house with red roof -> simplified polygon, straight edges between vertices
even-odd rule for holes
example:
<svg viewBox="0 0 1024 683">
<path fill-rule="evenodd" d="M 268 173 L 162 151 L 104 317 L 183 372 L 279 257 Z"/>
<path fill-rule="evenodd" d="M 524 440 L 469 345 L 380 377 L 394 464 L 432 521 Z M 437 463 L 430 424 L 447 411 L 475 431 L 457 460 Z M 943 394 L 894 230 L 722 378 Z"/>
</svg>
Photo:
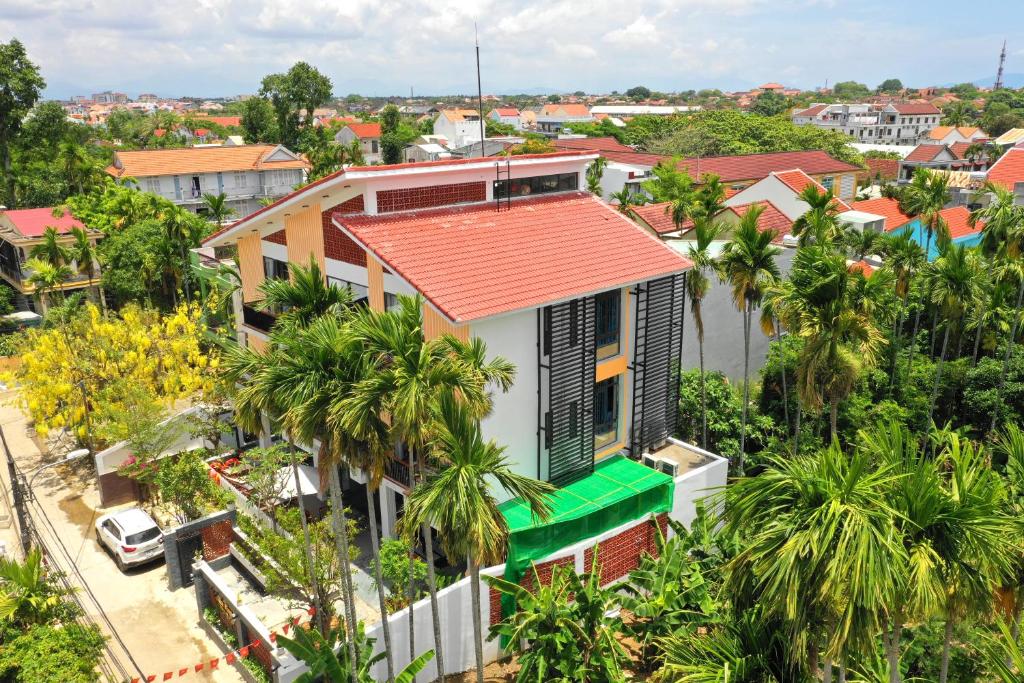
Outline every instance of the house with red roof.
<svg viewBox="0 0 1024 683">
<path fill-rule="evenodd" d="M 33 271 L 25 264 L 31 258 L 33 249 L 44 241 L 47 231 L 52 228 L 58 236 L 58 243 L 69 247 L 75 239 L 71 232 L 75 229 L 84 230 L 94 247 L 102 235 L 97 231 L 91 230 L 71 214 L 52 207 L 44 208 L 0 210 L 0 277 L 16 291 L 15 306 L 20 310 L 30 310 L 40 313 L 44 312 L 48 303 L 47 292 L 39 292 L 32 278 Z M 64 293 L 99 287 L 101 275 L 99 262 L 80 264 L 73 260 L 64 264 L 70 268 L 72 275 L 57 288 Z"/>
<path fill-rule="evenodd" d="M 558 104 L 546 104 L 536 113 L 536 127 L 538 132 L 555 136 L 564 129 L 571 129 L 573 123 L 583 122 L 588 123 L 595 120 L 588 106 L 583 104 L 560 103 Z"/>
<path fill-rule="evenodd" d="M 991 166 L 986 175 L 987 181 L 1001 186 L 1012 191 L 1016 194 L 1018 205 L 1024 205 L 1024 147 L 1014 147 L 1009 149 Z"/>
<path fill-rule="evenodd" d="M 861 143 L 900 145 L 914 145 L 938 126 L 941 118 L 941 111 L 929 102 L 907 102 L 865 103 L 851 103 L 815 104 L 808 108 L 791 113 L 791 119 L 795 125 L 810 125 L 843 133 Z"/>
<path fill-rule="evenodd" d="M 347 123 L 335 136 L 335 141 L 342 145 L 347 146 L 357 140 L 366 164 L 380 163 L 381 159 L 381 124 L 374 122 Z"/>
<path fill-rule="evenodd" d="M 808 206 L 799 196 L 808 186 L 815 186 L 820 193 L 828 191 L 822 184 L 800 169 L 791 169 L 784 171 L 770 172 L 766 177 L 729 197 L 724 202 L 727 207 L 735 207 L 768 202 L 774 210 L 784 216 L 791 224 L 806 213 Z M 849 211 L 851 206 L 837 197 L 834 201 L 839 211 Z"/>
<path fill-rule="evenodd" d="M 487 115 L 488 118 L 497 123 L 513 126 L 517 130 L 522 130 L 523 126 L 521 115 L 519 110 L 514 107 L 499 107 L 491 110 Z"/>
<path fill-rule="evenodd" d="M 898 179 L 902 182 L 909 182 L 918 168 L 937 170 L 976 172 L 987 170 L 990 159 L 984 151 L 974 151 L 979 149 L 972 142 L 936 143 L 929 142 L 918 145 L 899 163 L 900 168 Z"/>
</svg>

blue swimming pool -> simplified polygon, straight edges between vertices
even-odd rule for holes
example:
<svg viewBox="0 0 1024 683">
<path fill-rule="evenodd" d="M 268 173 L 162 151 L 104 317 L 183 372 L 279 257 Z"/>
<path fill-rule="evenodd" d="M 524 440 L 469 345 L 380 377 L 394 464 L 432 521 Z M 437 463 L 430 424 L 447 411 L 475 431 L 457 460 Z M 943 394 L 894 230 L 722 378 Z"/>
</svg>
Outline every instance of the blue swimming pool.
<svg viewBox="0 0 1024 683">
<path fill-rule="evenodd" d="M 926 230 L 919 220 L 914 220 L 892 232 L 896 233 L 903 233 L 908 231 L 912 231 L 912 237 L 920 246 L 924 247 L 928 240 L 928 234 Z M 976 246 L 980 243 L 982 235 L 980 231 L 977 233 L 961 237 L 953 240 L 955 244 L 970 247 Z M 938 246 L 935 237 L 932 238 L 928 256 L 929 261 L 935 260 L 939 254 Z"/>
</svg>

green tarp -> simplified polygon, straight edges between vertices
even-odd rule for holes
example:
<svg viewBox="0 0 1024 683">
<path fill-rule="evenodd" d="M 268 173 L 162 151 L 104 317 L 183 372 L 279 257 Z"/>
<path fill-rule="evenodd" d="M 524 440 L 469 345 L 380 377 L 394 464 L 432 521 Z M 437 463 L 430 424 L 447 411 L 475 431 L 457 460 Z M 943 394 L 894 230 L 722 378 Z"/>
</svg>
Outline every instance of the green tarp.
<svg viewBox="0 0 1024 683">
<path fill-rule="evenodd" d="M 519 499 L 508 501 L 499 506 L 509 525 L 508 550 L 504 578 L 517 584 L 534 562 L 560 549 L 595 536 L 652 513 L 670 512 L 673 504 L 674 481 L 671 477 L 620 455 L 598 461 L 593 473 L 558 490 L 550 497 L 551 515 L 547 521 L 540 522 L 532 517 L 529 507 Z M 502 596 L 502 614 L 510 614 L 515 608 L 510 596 Z"/>
</svg>

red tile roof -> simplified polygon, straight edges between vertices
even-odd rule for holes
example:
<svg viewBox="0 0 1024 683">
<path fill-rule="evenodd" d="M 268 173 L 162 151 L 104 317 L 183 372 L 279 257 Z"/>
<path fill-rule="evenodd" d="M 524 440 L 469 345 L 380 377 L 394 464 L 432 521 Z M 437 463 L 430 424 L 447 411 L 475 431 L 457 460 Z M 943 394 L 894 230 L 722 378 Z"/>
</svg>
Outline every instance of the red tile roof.
<svg viewBox="0 0 1024 683">
<path fill-rule="evenodd" d="M 941 114 L 941 110 L 929 103 L 904 103 L 891 105 L 902 115 L 918 115 Z"/>
<path fill-rule="evenodd" d="M 381 123 L 350 123 L 346 126 L 356 135 L 356 137 L 361 139 L 366 138 L 377 138 L 381 137 Z"/>
<path fill-rule="evenodd" d="M 544 105 L 541 112 L 541 116 L 556 116 L 563 115 L 567 117 L 585 118 L 590 116 L 590 110 L 585 104 L 579 104 L 565 103 L 563 104 L 548 104 Z"/>
<path fill-rule="evenodd" d="M 739 217 L 744 216 L 753 206 L 760 206 L 764 209 L 758 219 L 757 229 L 762 232 L 770 231 L 775 233 L 774 243 L 781 243 L 783 236 L 789 232 L 792 226 L 792 221 L 771 202 L 766 200 L 728 207 L 725 211 L 731 211 Z"/>
<path fill-rule="evenodd" d="M 865 163 L 868 167 L 867 176 L 868 180 L 873 180 L 878 173 L 883 180 L 890 179 L 895 179 L 898 175 L 900 161 L 896 159 L 865 159 Z"/>
<path fill-rule="evenodd" d="M 797 168 L 808 174 L 820 174 L 859 171 L 859 167 L 833 158 L 821 150 L 782 152 L 730 156 L 695 158 L 683 159 L 680 163 L 681 168 L 686 167 L 694 179 L 699 179 L 700 174 L 713 173 L 718 175 L 723 182 L 734 182 L 744 180 L 758 180 L 765 177 L 774 171 L 780 171 Z"/>
<path fill-rule="evenodd" d="M 520 112 L 517 108 L 495 108 L 493 111 L 497 113 L 499 116 L 506 117 L 514 117 L 519 116 Z"/>
<path fill-rule="evenodd" d="M 594 150 L 599 152 L 614 151 L 634 153 L 634 149 L 620 142 L 614 137 L 607 136 L 605 137 L 595 137 L 577 138 L 555 139 L 551 140 L 552 145 L 558 149 L 575 150 Z"/>
<path fill-rule="evenodd" d="M 899 203 L 895 198 L 880 198 L 856 201 L 851 204 L 853 210 L 879 215 L 885 218 L 883 229 L 888 232 L 896 229 L 912 221 L 913 217 L 904 213 L 900 208 Z"/>
<path fill-rule="evenodd" d="M 630 207 L 631 211 L 659 235 L 674 232 L 678 229 L 686 230 L 693 227 L 693 220 L 685 220 L 680 228 L 676 227 L 671 216 L 671 202 L 662 202 Z"/>
<path fill-rule="evenodd" d="M 52 226 L 61 234 L 69 233 L 72 228 L 85 228 L 84 224 L 67 212 L 58 218 L 54 216 L 54 208 L 19 209 L 0 211 L 0 223 L 7 223 L 23 237 L 28 238 L 41 237 L 46 228 Z"/>
<path fill-rule="evenodd" d="M 807 117 L 811 117 L 816 116 L 826 109 L 829 106 L 824 104 L 819 104 L 795 113 L 794 116 Z"/>
<path fill-rule="evenodd" d="M 812 184 L 817 187 L 820 192 L 826 192 L 825 188 L 801 169 L 792 169 L 787 171 L 775 172 L 770 173 L 796 193 L 801 193 L 807 186 Z M 850 209 L 849 205 L 839 198 L 833 198 L 839 209 L 844 211 Z"/>
<path fill-rule="evenodd" d="M 222 126 L 229 127 L 239 127 L 241 124 L 241 116 L 206 116 L 202 119 L 214 122 Z"/>
<path fill-rule="evenodd" d="M 947 149 L 946 145 L 940 144 L 933 144 L 925 143 L 917 146 L 906 156 L 905 161 L 912 162 L 931 162 L 942 152 Z"/>
<path fill-rule="evenodd" d="M 276 145 L 242 145 L 234 146 L 190 147 L 173 149 L 121 151 L 115 153 L 115 164 L 106 169 L 107 173 L 118 178 L 126 176 L 139 177 L 252 170 L 256 171 L 279 169 L 309 169 L 309 163 L 302 157 L 278 161 L 267 159 L 279 147 Z"/>
<path fill-rule="evenodd" d="M 1024 183 L 1024 148 L 1015 147 L 1006 151 L 987 172 L 987 180 L 1013 190 L 1017 183 Z"/>
<path fill-rule="evenodd" d="M 334 214 L 334 222 L 420 292 L 451 321 L 464 322 L 561 301 L 683 271 L 693 265 L 617 211 L 585 192 L 572 192 L 513 201 L 510 210 L 498 212 L 492 203 L 457 206 L 395 214 L 346 216 Z"/>
<path fill-rule="evenodd" d="M 956 158 L 962 160 L 967 158 L 966 155 L 967 150 L 977 143 L 965 142 L 958 142 L 947 145 Z"/>
<path fill-rule="evenodd" d="M 945 221 L 947 225 L 951 239 L 955 239 L 978 233 L 984 228 L 984 221 L 978 221 L 974 227 L 971 227 L 969 223 L 970 211 L 964 206 L 956 206 L 940 211 L 940 215 Z"/>
</svg>

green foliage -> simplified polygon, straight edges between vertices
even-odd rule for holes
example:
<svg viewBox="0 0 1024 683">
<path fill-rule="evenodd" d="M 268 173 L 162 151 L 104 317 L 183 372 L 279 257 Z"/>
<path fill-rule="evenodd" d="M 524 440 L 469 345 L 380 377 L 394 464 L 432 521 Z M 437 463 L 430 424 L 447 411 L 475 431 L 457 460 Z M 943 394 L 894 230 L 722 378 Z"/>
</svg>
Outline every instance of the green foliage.
<svg viewBox="0 0 1024 683">
<path fill-rule="evenodd" d="M 278 141 L 292 149 L 297 149 L 301 129 L 311 124 L 313 111 L 330 100 L 332 88 L 330 79 L 308 63 L 301 61 L 295 63 L 287 72 L 266 75 L 262 80 L 259 96 L 269 102 L 275 115 Z M 252 136 L 257 133 L 266 134 L 270 130 L 265 118 L 266 108 L 255 109 L 260 105 L 251 105 L 254 109 L 245 111 L 254 117 L 249 126 L 243 125 L 247 135 Z"/>
<path fill-rule="evenodd" d="M 871 93 L 870 89 L 864 84 L 853 81 L 843 81 L 835 84 L 832 89 L 833 95 L 841 100 L 855 100 L 869 96 Z"/>
<path fill-rule="evenodd" d="M 899 93 L 904 87 L 902 81 L 897 78 L 889 78 L 880 83 L 876 89 L 877 93 L 894 94 Z"/>
<path fill-rule="evenodd" d="M 72 592 L 61 584 L 57 575 L 49 573 L 43 563 L 41 552 L 37 549 L 31 549 L 23 562 L 7 557 L 0 558 L 0 626 L 5 632 L 10 629 L 15 631 L 31 625 L 37 625 L 60 621 L 70 621 L 79 614 L 76 606 L 68 599 Z"/>
<path fill-rule="evenodd" d="M 739 435 L 741 423 L 741 398 L 737 387 L 733 386 L 722 372 L 708 371 L 705 378 L 706 384 L 708 428 L 708 450 L 733 460 L 739 453 Z M 693 443 L 701 443 L 701 399 L 699 370 L 685 370 L 681 373 L 679 435 L 683 440 Z M 765 446 L 776 431 L 776 422 L 769 416 L 752 412 L 748 417 L 747 450 L 755 453 Z"/>
<path fill-rule="evenodd" d="M 18 681 L 22 683 L 50 683 L 57 680 L 68 683 L 90 683 L 101 679 L 97 670 L 104 648 L 105 638 L 96 626 L 81 626 L 75 623 L 63 625 L 34 625 L 4 644 L 0 651 L 0 678 L 7 681 Z"/>
<path fill-rule="evenodd" d="M 18 197 L 15 192 L 15 179 L 11 167 L 11 144 L 20 131 L 24 119 L 39 98 L 45 84 L 37 66 L 30 60 L 23 44 L 16 38 L 7 43 L 0 43 L 0 133 L 0 174 L 4 182 L 0 190 L 4 205 L 11 207 L 19 207 Z"/>
<path fill-rule="evenodd" d="M 900 160 L 904 157 L 898 152 L 892 152 L 880 150 L 870 150 L 862 154 L 865 159 L 877 159 Z"/>
<path fill-rule="evenodd" d="M 905 638 L 904 653 L 901 660 L 901 667 L 905 676 L 919 678 L 926 681 L 939 681 L 939 669 L 944 636 L 944 623 L 930 621 L 910 628 Z M 958 624 L 954 631 L 950 655 L 949 680 L 959 683 L 980 683 L 987 680 L 983 653 L 990 635 L 985 628 L 977 625 Z"/>
<path fill-rule="evenodd" d="M 245 142 L 250 144 L 261 143 L 270 143 L 279 142 L 280 134 L 272 105 L 265 99 L 261 97 L 251 97 L 242 102 L 241 125 Z"/>
<path fill-rule="evenodd" d="M 210 476 L 209 468 L 200 456 L 201 451 L 186 451 L 176 456 L 172 456 L 161 459 L 154 479 L 154 484 L 162 503 L 170 508 L 179 523 L 185 523 L 199 518 L 226 505 L 230 500 L 228 494 L 216 484 Z"/>
<path fill-rule="evenodd" d="M 609 617 L 616 602 L 615 591 L 600 588 L 600 574 L 596 552 L 594 564 L 586 574 L 579 576 L 572 565 L 558 565 L 552 568 L 550 583 L 545 586 L 534 569 L 531 590 L 496 577 L 483 577 L 486 582 L 501 593 L 516 597 L 517 612 L 491 628 L 491 638 L 499 636 L 517 648 L 520 670 L 516 679 L 518 683 L 541 681 L 563 683 L 583 683 L 589 681 L 619 683 L 626 681 L 622 669 L 627 654 L 615 636 L 622 628 L 620 617 Z"/>
<path fill-rule="evenodd" d="M 649 88 L 642 86 L 636 86 L 628 89 L 624 94 L 631 99 L 638 101 L 646 100 L 650 98 L 652 93 Z"/>
<path fill-rule="evenodd" d="M 390 104 L 383 109 L 380 114 L 381 124 L 381 155 L 383 164 L 396 164 L 401 162 L 404 142 L 401 138 L 399 130 L 400 122 L 400 115 L 396 105 Z"/>
<path fill-rule="evenodd" d="M 413 561 L 412 576 L 410 578 L 410 569 L 409 556 L 411 549 L 409 544 L 401 539 L 384 539 L 380 546 L 378 555 L 382 576 L 387 586 L 391 587 L 392 592 L 389 602 L 389 607 L 393 612 L 408 605 L 407 588 L 411 578 L 417 586 L 422 586 L 427 578 L 427 565 L 416 556 Z M 374 565 L 378 562 L 374 559 L 371 563 L 371 577 L 376 587 Z"/>
<path fill-rule="evenodd" d="M 759 94 L 752 103 L 749 109 L 750 113 L 768 117 L 785 113 L 789 107 L 789 103 L 786 97 L 780 93 L 774 90 L 769 90 Z"/>
</svg>

